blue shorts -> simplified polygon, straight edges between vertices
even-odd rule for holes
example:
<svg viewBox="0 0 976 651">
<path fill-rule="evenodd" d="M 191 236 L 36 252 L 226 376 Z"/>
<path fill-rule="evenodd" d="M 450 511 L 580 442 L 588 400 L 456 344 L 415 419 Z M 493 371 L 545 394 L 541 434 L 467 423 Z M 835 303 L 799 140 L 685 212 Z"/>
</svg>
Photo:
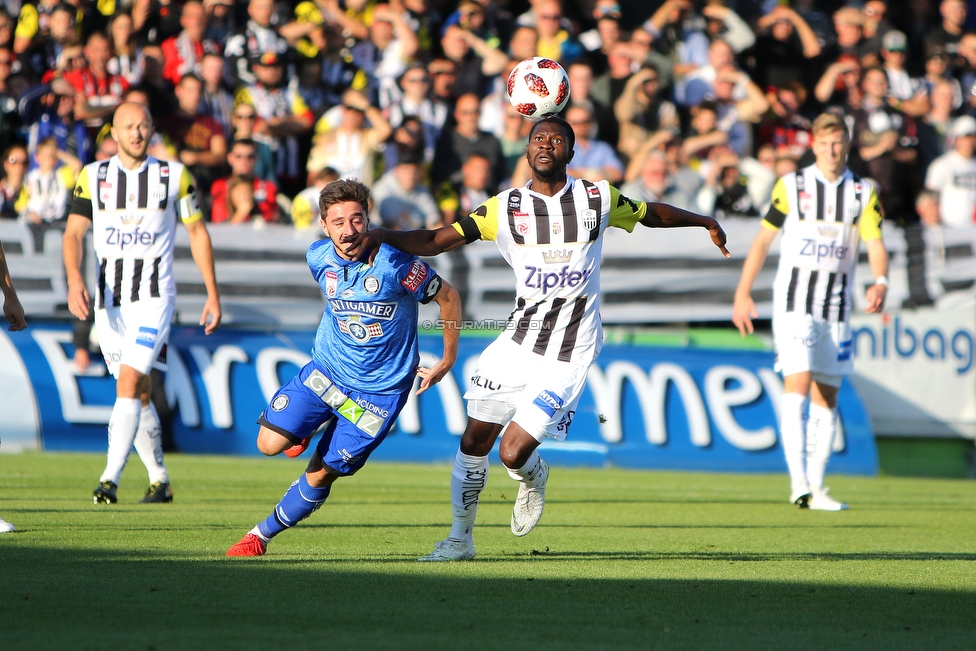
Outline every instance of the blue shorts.
<svg viewBox="0 0 976 651">
<path fill-rule="evenodd" d="M 339 475 L 352 475 L 364 465 L 372 451 L 383 441 L 406 402 L 411 389 L 392 394 L 371 394 L 335 384 L 310 362 L 301 371 L 278 390 L 269 405 L 257 422 L 296 443 L 311 435 L 324 423 L 328 422 L 316 450 L 329 472 Z"/>
</svg>

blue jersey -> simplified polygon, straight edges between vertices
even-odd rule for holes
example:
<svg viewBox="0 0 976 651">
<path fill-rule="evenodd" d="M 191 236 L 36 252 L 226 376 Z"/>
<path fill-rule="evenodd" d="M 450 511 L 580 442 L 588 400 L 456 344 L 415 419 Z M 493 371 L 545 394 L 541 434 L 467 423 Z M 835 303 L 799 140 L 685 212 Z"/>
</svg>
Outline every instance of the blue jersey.
<svg viewBox="0 0 976 651">
<path fill-rule="evenodd" d="M 416 257 L 382 244 L 372 267 L 361 261 L 347 261 L 338 256 L 331 240 L 321 240 L 311 245 L 306 255 L 309 268 L 325 294 L 327 305 L 318 328 L 312 355 L 314 363 L 332 380 L 343 385 L 378 394 L 399 392 L 410 389 L 419 360 L 417 325 L 418 302 L 428 303 L 441 288 L 441 280 L 430 266 Z"/>
</svg>

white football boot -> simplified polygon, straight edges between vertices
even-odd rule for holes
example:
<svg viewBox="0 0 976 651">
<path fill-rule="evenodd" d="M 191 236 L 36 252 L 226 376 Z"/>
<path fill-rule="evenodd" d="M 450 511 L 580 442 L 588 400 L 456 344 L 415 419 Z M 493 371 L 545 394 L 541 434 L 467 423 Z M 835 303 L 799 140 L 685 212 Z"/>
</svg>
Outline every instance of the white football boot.
<svg viewBox="0 0 976 651">
<path fill-rule="evenodd" d="M 0 517 L 0 533 L 7 533 L 15 531 L 15 527 L 11 523 L 7 522 Z"/>
<path fill-rule="evenodd" d="M 828 511 L 834 511 L 849 510 L 849 506 L 828 496 L 829 487 L 818 490 L 815 489 L 811 491 L 808 508 L 811 510 Z"/>
<path fill-rule="evenodd" d="M 513 509 L 511 524 L 511 531 L 516 536 L 525 536 L 533 529 L 542 517 L 545 501 L 545 492 L 549 471 L 548 465 L 540 458 L 542 479 L 541 485 L 534 487 L 529 487 L 520 482 L 519 491 Z"/>
<path fill-rule="evenodd" d="M 419 562 L 430 562 L 461 561 L 472 560 L 475 556 L 475 547 L 473 543 L 451 540 L 447 539 L 436 543 L 433 551 L 428 555 L 418 559 Z"/>
</svg>

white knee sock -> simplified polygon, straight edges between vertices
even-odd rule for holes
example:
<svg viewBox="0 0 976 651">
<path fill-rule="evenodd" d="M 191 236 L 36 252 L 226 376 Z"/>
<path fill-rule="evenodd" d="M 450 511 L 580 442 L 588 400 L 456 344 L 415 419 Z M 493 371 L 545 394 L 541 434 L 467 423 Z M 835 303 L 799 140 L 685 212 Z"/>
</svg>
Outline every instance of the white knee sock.
<svg viewBox="0 0 976 651">
<path fill-rule="evenodd" d="M 479 498 L 482 491 L 486 486 L 489 461 L 487 456 L 482 457 L 466 455 L 459 450 L 457 454 L 451 480 L 452 516 L 452 527 L 449 539 L 467 542 L 473 542 L 473 535 L 472 531 L 477 512 Z"/>
<path fill-rule="evenodd" d="M 533 488 L 544 484 L 547 478 L 547 472 L 543 472 L 544 466 L 537 450 L 534 450 L 527 461 L 521 468 L 517 469 L 506 468 L 510 476 L 517 481 L 523 483 L 528 487 Z"/>
<path fill-rule="evenodd" d="M 809 410 L 809 419 L 806 431 L 806 449 L 807 457 L 806 476 L 811 490 L 823 490 L 825 470 L 831 454 L 834 437 L 836 433 L 836 409 L 832 409 L 811 403 Z"/>
<path fill-rule="evenodd" d="M 107 465 L 99 481 L 111 481 L 118 484 L 134 440 L 140 417 L 141 401 L 137 398 L 117 398 L 112 413 L 108 427 L 108 442 Z"/>
<path fill-rule="evenodd" d="M 163 451 L 161 439 L 161 430 L 157 413 L 153 405 L 151 403 L 141 409 L 139 424 L 135 435 L 134 446 L 141 460 L 147 469 L 150 483 L 162 482 L 168 483 L 168 474 L 163 462 Z"/>
<path fill-rule="evenodd" d="M 805 466 L 804 419 L 804 408 L 806 399 L 804 395 L 793 393 L 784 393 L 781 400 L 781 411 L 780 428 L 782 444 L 791 480 L 791 484 L 793 492 L 804 492 L 808 489 Z"/>
</svg>

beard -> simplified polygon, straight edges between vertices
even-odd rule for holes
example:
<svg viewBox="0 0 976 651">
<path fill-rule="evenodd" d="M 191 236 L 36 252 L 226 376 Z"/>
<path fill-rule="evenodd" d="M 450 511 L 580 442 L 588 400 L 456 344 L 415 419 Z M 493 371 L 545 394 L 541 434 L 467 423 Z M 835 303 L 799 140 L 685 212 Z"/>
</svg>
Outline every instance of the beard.
<svg viewBox="0 0 976 651">
<path fill-rule="evenodd" d="M 533 166 L 532 171 L 535 178 L 540 182 L 550 184 L 565 180 L 566 176 L 566 167 L 563 165 L 554 165 L 547 169 L 539 169 Z"/>
</svg>

